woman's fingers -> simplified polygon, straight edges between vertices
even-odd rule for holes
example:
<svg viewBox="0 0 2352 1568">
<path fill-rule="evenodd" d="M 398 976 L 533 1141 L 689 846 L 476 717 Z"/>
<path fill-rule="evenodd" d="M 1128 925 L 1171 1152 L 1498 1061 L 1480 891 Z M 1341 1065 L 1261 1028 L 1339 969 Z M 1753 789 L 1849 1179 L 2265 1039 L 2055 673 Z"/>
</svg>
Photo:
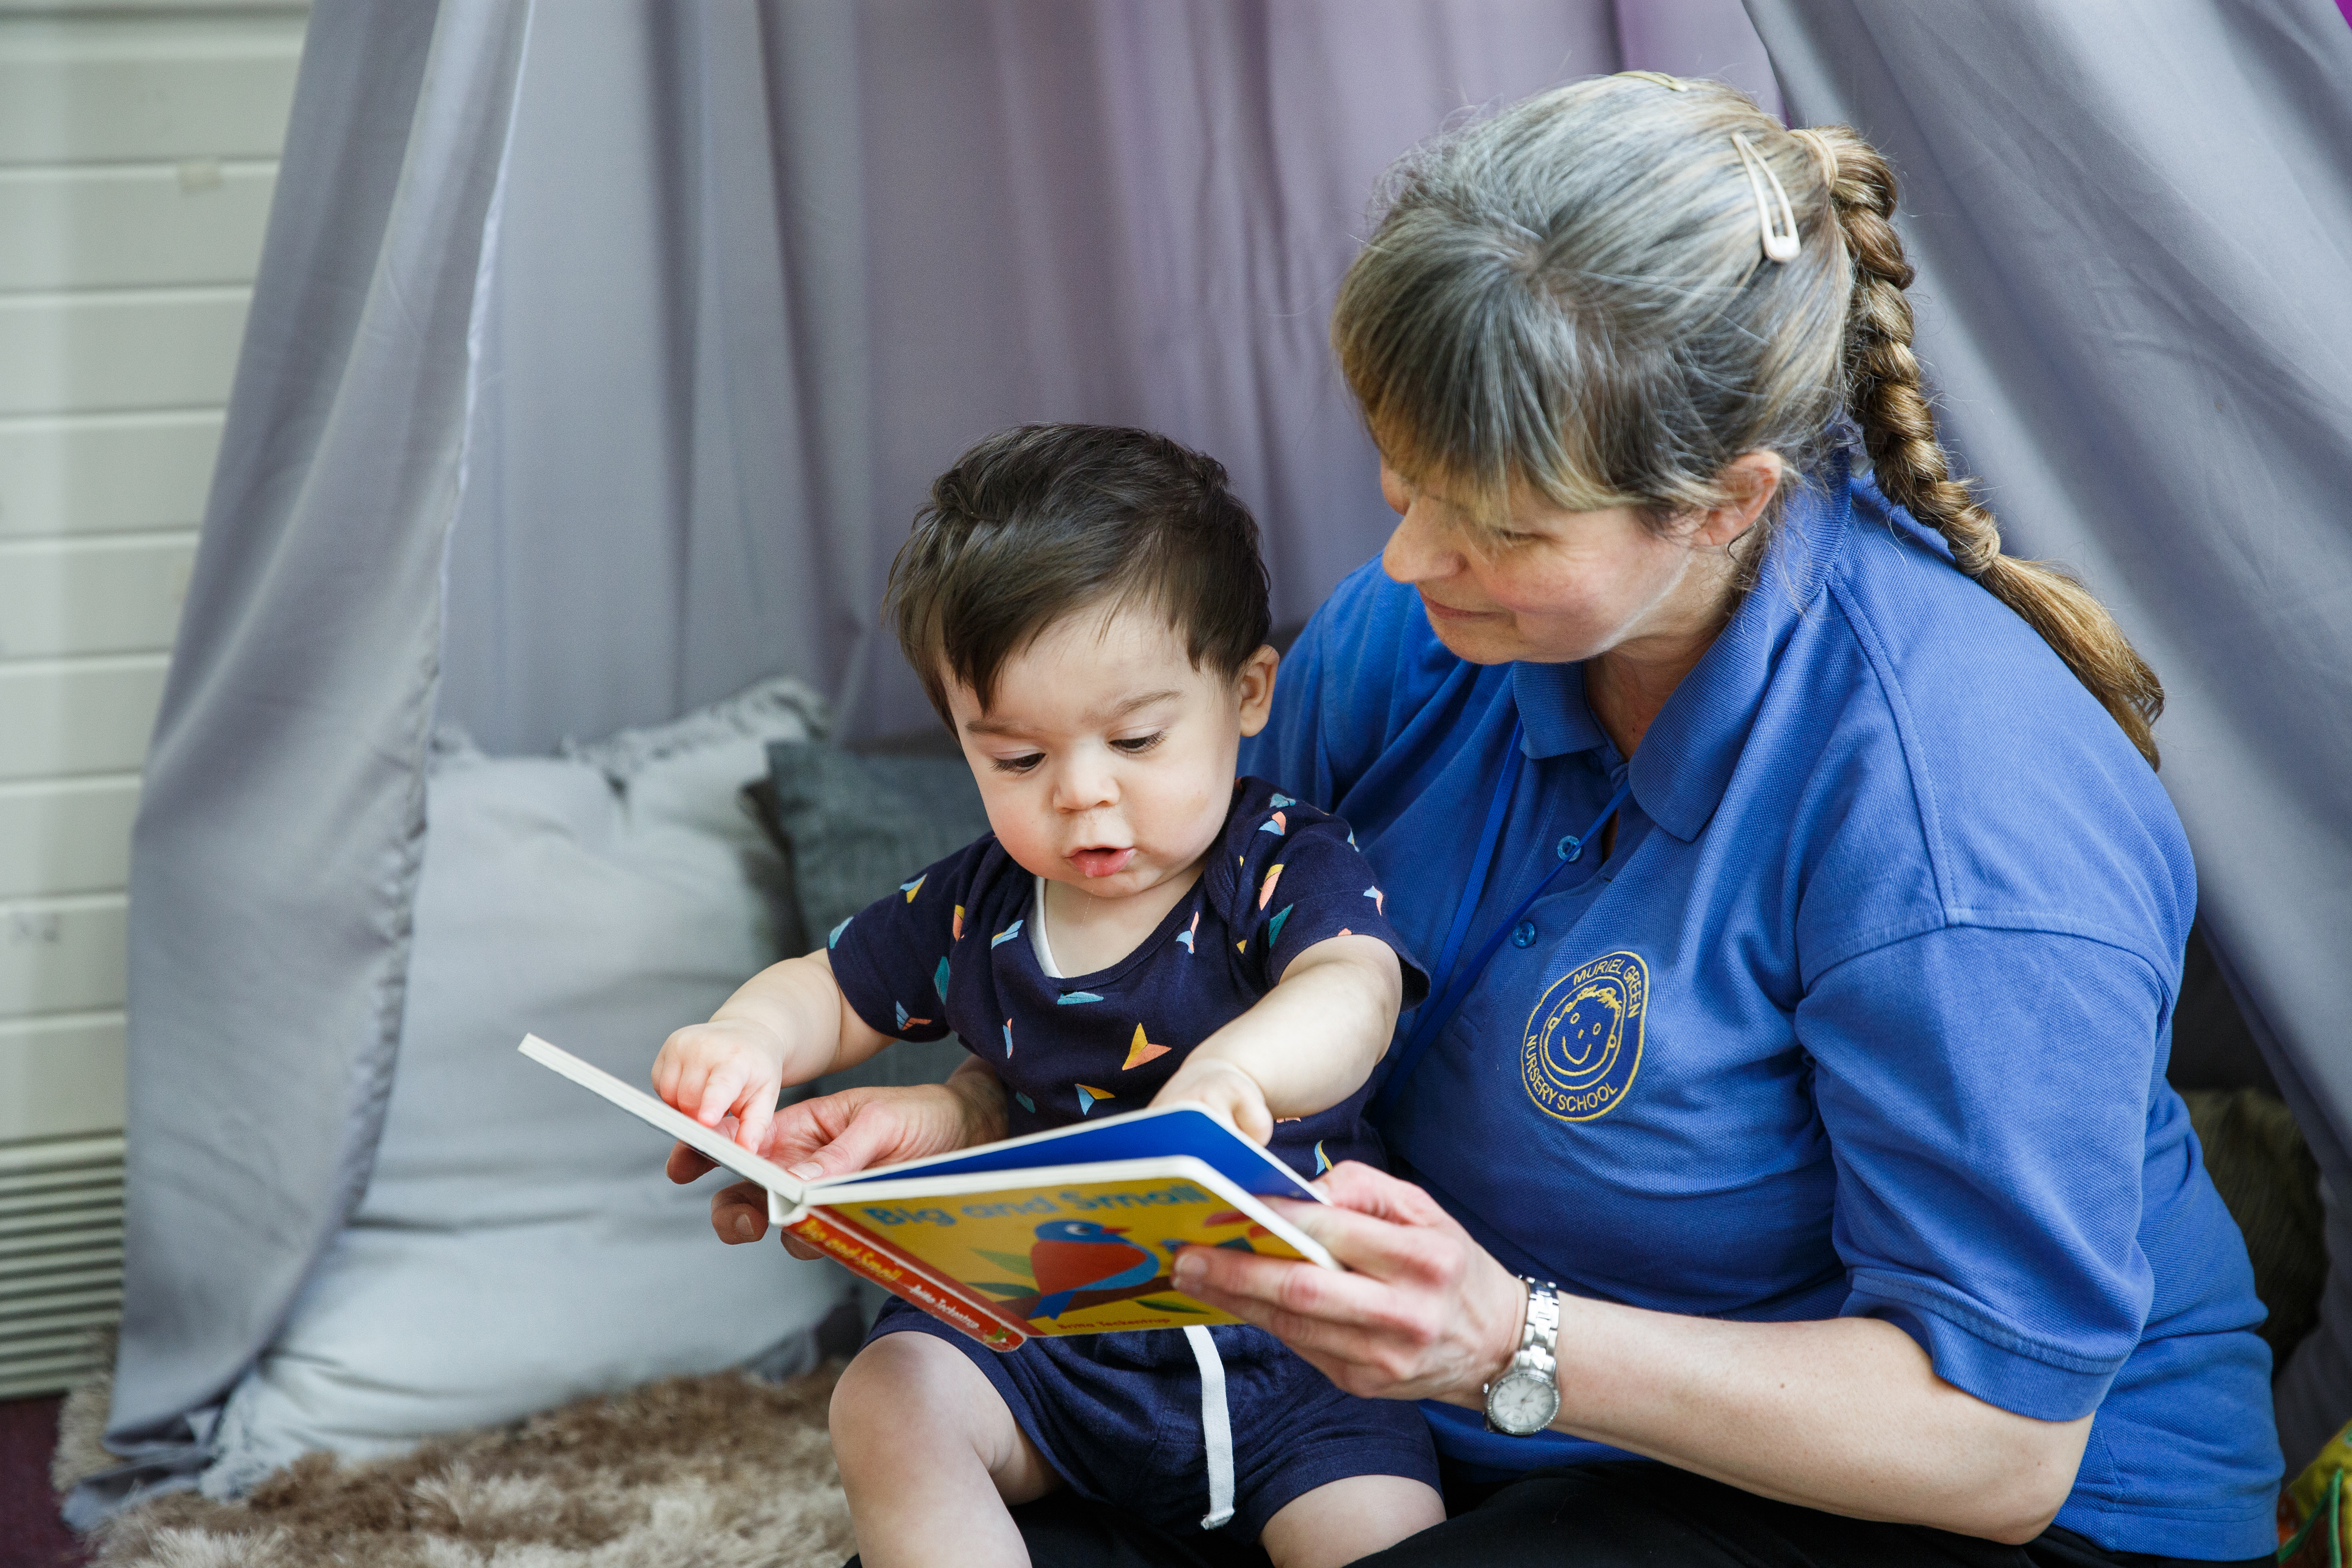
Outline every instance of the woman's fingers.
<svg viewBox="0 0 2352 1568">
<path fill-rule="evenodd" d="M 713 1194 L 710 1205 L 712 1227 L 721 1240 L 730 1245 L 757 1241 L 764 1235 L 767 1224 L 767 1191 L 754 1182 L 733 1184 Z"/>
<path fill-rule="evenodd" d="M 672 1182 L 680 1184 L 689 1184 L 718 1167 L 716 1163 L 685 1142 L 677 1142 L 666 1161 L 666 1173 Z"/>
</svg>

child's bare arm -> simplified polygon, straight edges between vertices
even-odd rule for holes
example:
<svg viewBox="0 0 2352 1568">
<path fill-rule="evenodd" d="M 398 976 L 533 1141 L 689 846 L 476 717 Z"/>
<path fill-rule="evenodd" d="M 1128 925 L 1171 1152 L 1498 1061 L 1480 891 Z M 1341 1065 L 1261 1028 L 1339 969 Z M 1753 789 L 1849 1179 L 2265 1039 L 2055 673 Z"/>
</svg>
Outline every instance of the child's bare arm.
<svg viewBox="0 0 2352 1568">
<path fill-rule="evenodd" d="M 833 977 L 827 954 L 821 951 L 771 965 L 744 984 L 705 1023 L 678 1029 L 665 1042 L 653 1067 L 653 1084 L 663 1100 L 708 1126 L 718 1126 L 730 1114 L 736 1119 L 735 1142 L 755 1152 L 763 1146 L 782 1089 L 863 1061 L 892 1041 L 859 1018 Z"/>
<path fill-rule="evenodd" d="M 1245 1013 L 1202 1042 L 1155 1098 L 1155 1104 L 1181 1100 L 1201 1101 L 1224 1112 L 1241 1131 L 1263 1143 L 1270 1135 L 1274 1118 L 1307 1115 L 1337 1104 L 1364 1084 L 1388 1047 L 1402 996 L 1402 971 L 1395 952 L 1380 939 L 1342 934 L 1317 943 L 1290 963 L 1279 983 Z"/>
</svg>

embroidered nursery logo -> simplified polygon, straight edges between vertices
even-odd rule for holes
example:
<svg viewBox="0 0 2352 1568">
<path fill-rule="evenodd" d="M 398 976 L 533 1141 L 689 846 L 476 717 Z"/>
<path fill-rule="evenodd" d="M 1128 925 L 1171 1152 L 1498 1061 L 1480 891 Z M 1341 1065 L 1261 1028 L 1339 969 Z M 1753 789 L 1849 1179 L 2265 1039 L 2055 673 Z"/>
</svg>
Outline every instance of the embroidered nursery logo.
<svg viewBox="0 0 2352 1568">
<path fill-rule="evenodd" d="M 1548 1114 L 1564 1121 L 1588 1121 L 1601 1117 L 1615 1107 L 1628 1092 L 1640 1066 L 1648 985 L 1647 969 L 1637 954 L 1622 950 L 1594 960 L 1563 977 L 1548 990 L 1530 1015 L 1522 1048 L 1522 1081 L 1534 1102 Z"/>
</svg>

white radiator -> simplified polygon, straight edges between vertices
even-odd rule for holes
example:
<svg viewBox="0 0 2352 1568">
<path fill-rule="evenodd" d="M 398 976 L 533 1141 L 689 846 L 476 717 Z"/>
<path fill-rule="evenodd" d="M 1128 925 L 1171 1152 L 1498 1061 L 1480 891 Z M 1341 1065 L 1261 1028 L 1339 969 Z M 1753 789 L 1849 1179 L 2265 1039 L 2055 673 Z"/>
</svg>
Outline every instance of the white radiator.
<svg viewBox="0 0 2352 1568">
<path fill-rule="evenodd" d="M 123 1141 L 116 1135 L 0 1145 L 0 1399 L 54 1393 L 69 1387 L 98 1367 L 100 1332 L 119 1321 L 121 1297 Z"/>
</svg>

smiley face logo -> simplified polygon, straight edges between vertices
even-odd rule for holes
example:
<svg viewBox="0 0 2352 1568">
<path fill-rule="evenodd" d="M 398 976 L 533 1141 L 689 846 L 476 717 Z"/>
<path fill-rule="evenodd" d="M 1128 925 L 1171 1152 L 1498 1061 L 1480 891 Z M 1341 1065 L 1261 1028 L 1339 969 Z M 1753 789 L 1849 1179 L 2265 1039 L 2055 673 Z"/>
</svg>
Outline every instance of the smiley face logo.
<svg viewBox="0 0 2352 1568">
<path fill-rule="evenodd" d="M 1643 1049 L 1648 984 L 1645 963 L 1632 952 L 1618 952 L 1596 959 L 1561 977 L 1548 989 L 1529 1016 L 1522 1045 L 1522 1081 L 1532 1100 L 1548 1115 L 1563 1121 L 1590 1121 L 1606 1114 L 1625 1097 L 1638 1071 Z"/>
</svg>

